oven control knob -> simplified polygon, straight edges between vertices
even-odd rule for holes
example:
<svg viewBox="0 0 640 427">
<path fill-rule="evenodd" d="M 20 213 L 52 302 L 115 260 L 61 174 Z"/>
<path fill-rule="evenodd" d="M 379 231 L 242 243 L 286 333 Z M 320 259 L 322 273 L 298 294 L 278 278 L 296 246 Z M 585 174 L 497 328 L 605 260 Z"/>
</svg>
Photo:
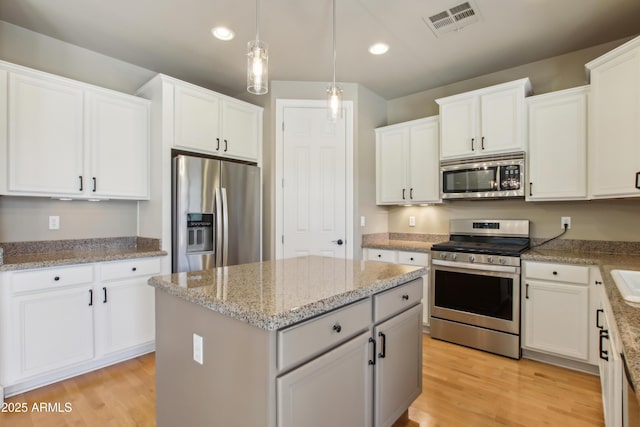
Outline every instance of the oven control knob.
<svg viewBox="0 0 640 427">
<path fill-rule="evenodd" d="M 454 253 L 454 254 L 451 255 L 451 259 L 454 260 L 456 260 L 457 256 L 458 255 Z"/>
<path fill-rule="evenodd" d="M 493 257 L 489 256 L 487 259 L 488 264 L 489 263 L 493 263 L 494 261 Z"/>
<path fill-rule="evenodd" d="M 499 258 L 499 263 L 504 265 L 506 262 L 507 261 L 503 258 Z"/>
<path fill-rule="evenodd" d="M 475 261 L 475 257 L 472 255 L 470 255 L 468 259 L 470 263 L 473 263 Z"/>
<path fill-rule="evenodd" d="M 440 256 L 441 259 L 446 259 L 448 256 L 448 254 L 446 253 L 441 253 Z"/>
</svg>

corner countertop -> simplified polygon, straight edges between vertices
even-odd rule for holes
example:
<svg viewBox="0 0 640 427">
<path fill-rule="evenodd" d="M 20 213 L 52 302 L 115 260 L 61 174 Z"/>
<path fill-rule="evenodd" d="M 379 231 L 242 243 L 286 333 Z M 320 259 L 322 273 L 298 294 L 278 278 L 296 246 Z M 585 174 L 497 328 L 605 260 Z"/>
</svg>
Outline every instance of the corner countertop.
<svg viewBox="0 0 640 427">
<path fill-rule="evenodd" d="M 0 244 L 4 249 L 3 264 L 0 264 L 0 272 L 52 267 L 68 265 L 99 262 L 140 258 L 166 256 L 167 252 L 160 249 L 160 243 L 158 239 L 151 239 L 136 237 L 123 237 L 119 238 L 89 239 L 4 243 Z"/>
<path fill-rule="evenodd" d="M 409 251 L 416 252 L 429 253 L 433 244 L 448 241 L 449 235 L 410 233 L 379 233 L 373 234 L 363 235 L 362 247 L 364 248 Z"/>
<path fill-rule="evenodd" d="M 372 261 L 346 260 L 317 256 L 308 256 L 232 266 L 193 272 L 154 277 L 149 280 L 149 284 L 158 290 L 266 330 L 277 330 L 362 299 L 420 277 L 426 273 L 426 268 Z"/>
<path fill-rule="evenodd" d="M 611 271 L 617 269 L 640 270 L 640 254 L 614 254 L 590 252 L 575 252 L 567 250 L 549 250 L 534 248 L 522 255 L 522 259 L 526 261 L 532 261 L 551 262 L 598 266 L 602 276 L 604 289 L 608 298 L 622 343 L 623 350 L 636 392 L 636 396 L 640 401 L 640 309 L 625 302 L 616 285 L 611 275 Z"/>
</svg>

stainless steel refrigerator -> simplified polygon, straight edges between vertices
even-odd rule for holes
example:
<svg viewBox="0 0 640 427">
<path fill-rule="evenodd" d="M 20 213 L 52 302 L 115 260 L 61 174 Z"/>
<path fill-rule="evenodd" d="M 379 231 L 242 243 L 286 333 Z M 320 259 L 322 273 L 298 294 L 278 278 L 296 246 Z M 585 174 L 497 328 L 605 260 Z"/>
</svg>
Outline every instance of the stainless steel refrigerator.
<svg viewBox="0 0 640 427">
<path fill-rule="evenodd" d="M 173 160 L 172 203 L 173 210 L 172 217 L 173 240 L 172 245 L 172 269 L 174 273 L 206 269 L 218 267 L 260 261 L 261 253 L 260 184 L 260 170 L 257 166 L 213 159 L 181 155 L 177 155 Z"/>
</svg>

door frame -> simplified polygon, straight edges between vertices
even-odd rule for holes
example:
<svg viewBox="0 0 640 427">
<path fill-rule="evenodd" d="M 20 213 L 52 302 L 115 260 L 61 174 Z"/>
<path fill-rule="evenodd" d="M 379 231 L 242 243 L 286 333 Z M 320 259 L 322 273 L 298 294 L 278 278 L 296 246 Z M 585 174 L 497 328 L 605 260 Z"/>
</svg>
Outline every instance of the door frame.
<svg viewBox="0 0 640 427">
<path fill-rule="evenodd" d="M 284 139 L 283 130 L 284 108 L 326 108 L 327 100 L 276 99 L 276 115 L 275 126 L 276 130 L 275 153 L 275 214 L 276 218 L 274 242 L 275 246 L 275 259 L 283 259 L 283 243 L 284 219 L 283 212 L 284 208 L 283 191 L 283 173 Z M 345 173 L 346 189 L 345 236 L 346 244 L 345 253 L 347 259 L 353 259 L 355 254 L 353 217 L 354 207 L 354 138 L 353 115 L 353 101 L 343 101 L 345 128 Z"/>
</svg>

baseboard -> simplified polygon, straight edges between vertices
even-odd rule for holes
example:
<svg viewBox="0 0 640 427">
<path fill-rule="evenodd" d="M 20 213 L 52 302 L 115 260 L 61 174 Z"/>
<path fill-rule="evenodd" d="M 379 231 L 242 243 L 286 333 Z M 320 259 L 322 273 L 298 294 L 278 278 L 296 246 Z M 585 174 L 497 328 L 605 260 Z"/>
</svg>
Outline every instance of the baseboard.
<svg viewBox="0 0 640 427">
<path fill-rule="evenodd" d="M 588 363 L 565 358 L 560 356 L 556 356 L 525 349 L 522 349 L 522 357 L 525 358 L 565 368 L 590 374 L 595 375 L 599 375 L 599 369 L 597 365 L 592 365 Z"/>
<path fill-rule="evenodd" d="M 3 399 L 60 381 L 80 375 L 112 365 L 155 351 L 155 342 L 151 342 L 121 352 L 110 354 L 101 358 L 52 372 L 28 378 L 22 379 L 13 384 L 9 385 L 0 386 L 0 396 Z"/>
</svg>

